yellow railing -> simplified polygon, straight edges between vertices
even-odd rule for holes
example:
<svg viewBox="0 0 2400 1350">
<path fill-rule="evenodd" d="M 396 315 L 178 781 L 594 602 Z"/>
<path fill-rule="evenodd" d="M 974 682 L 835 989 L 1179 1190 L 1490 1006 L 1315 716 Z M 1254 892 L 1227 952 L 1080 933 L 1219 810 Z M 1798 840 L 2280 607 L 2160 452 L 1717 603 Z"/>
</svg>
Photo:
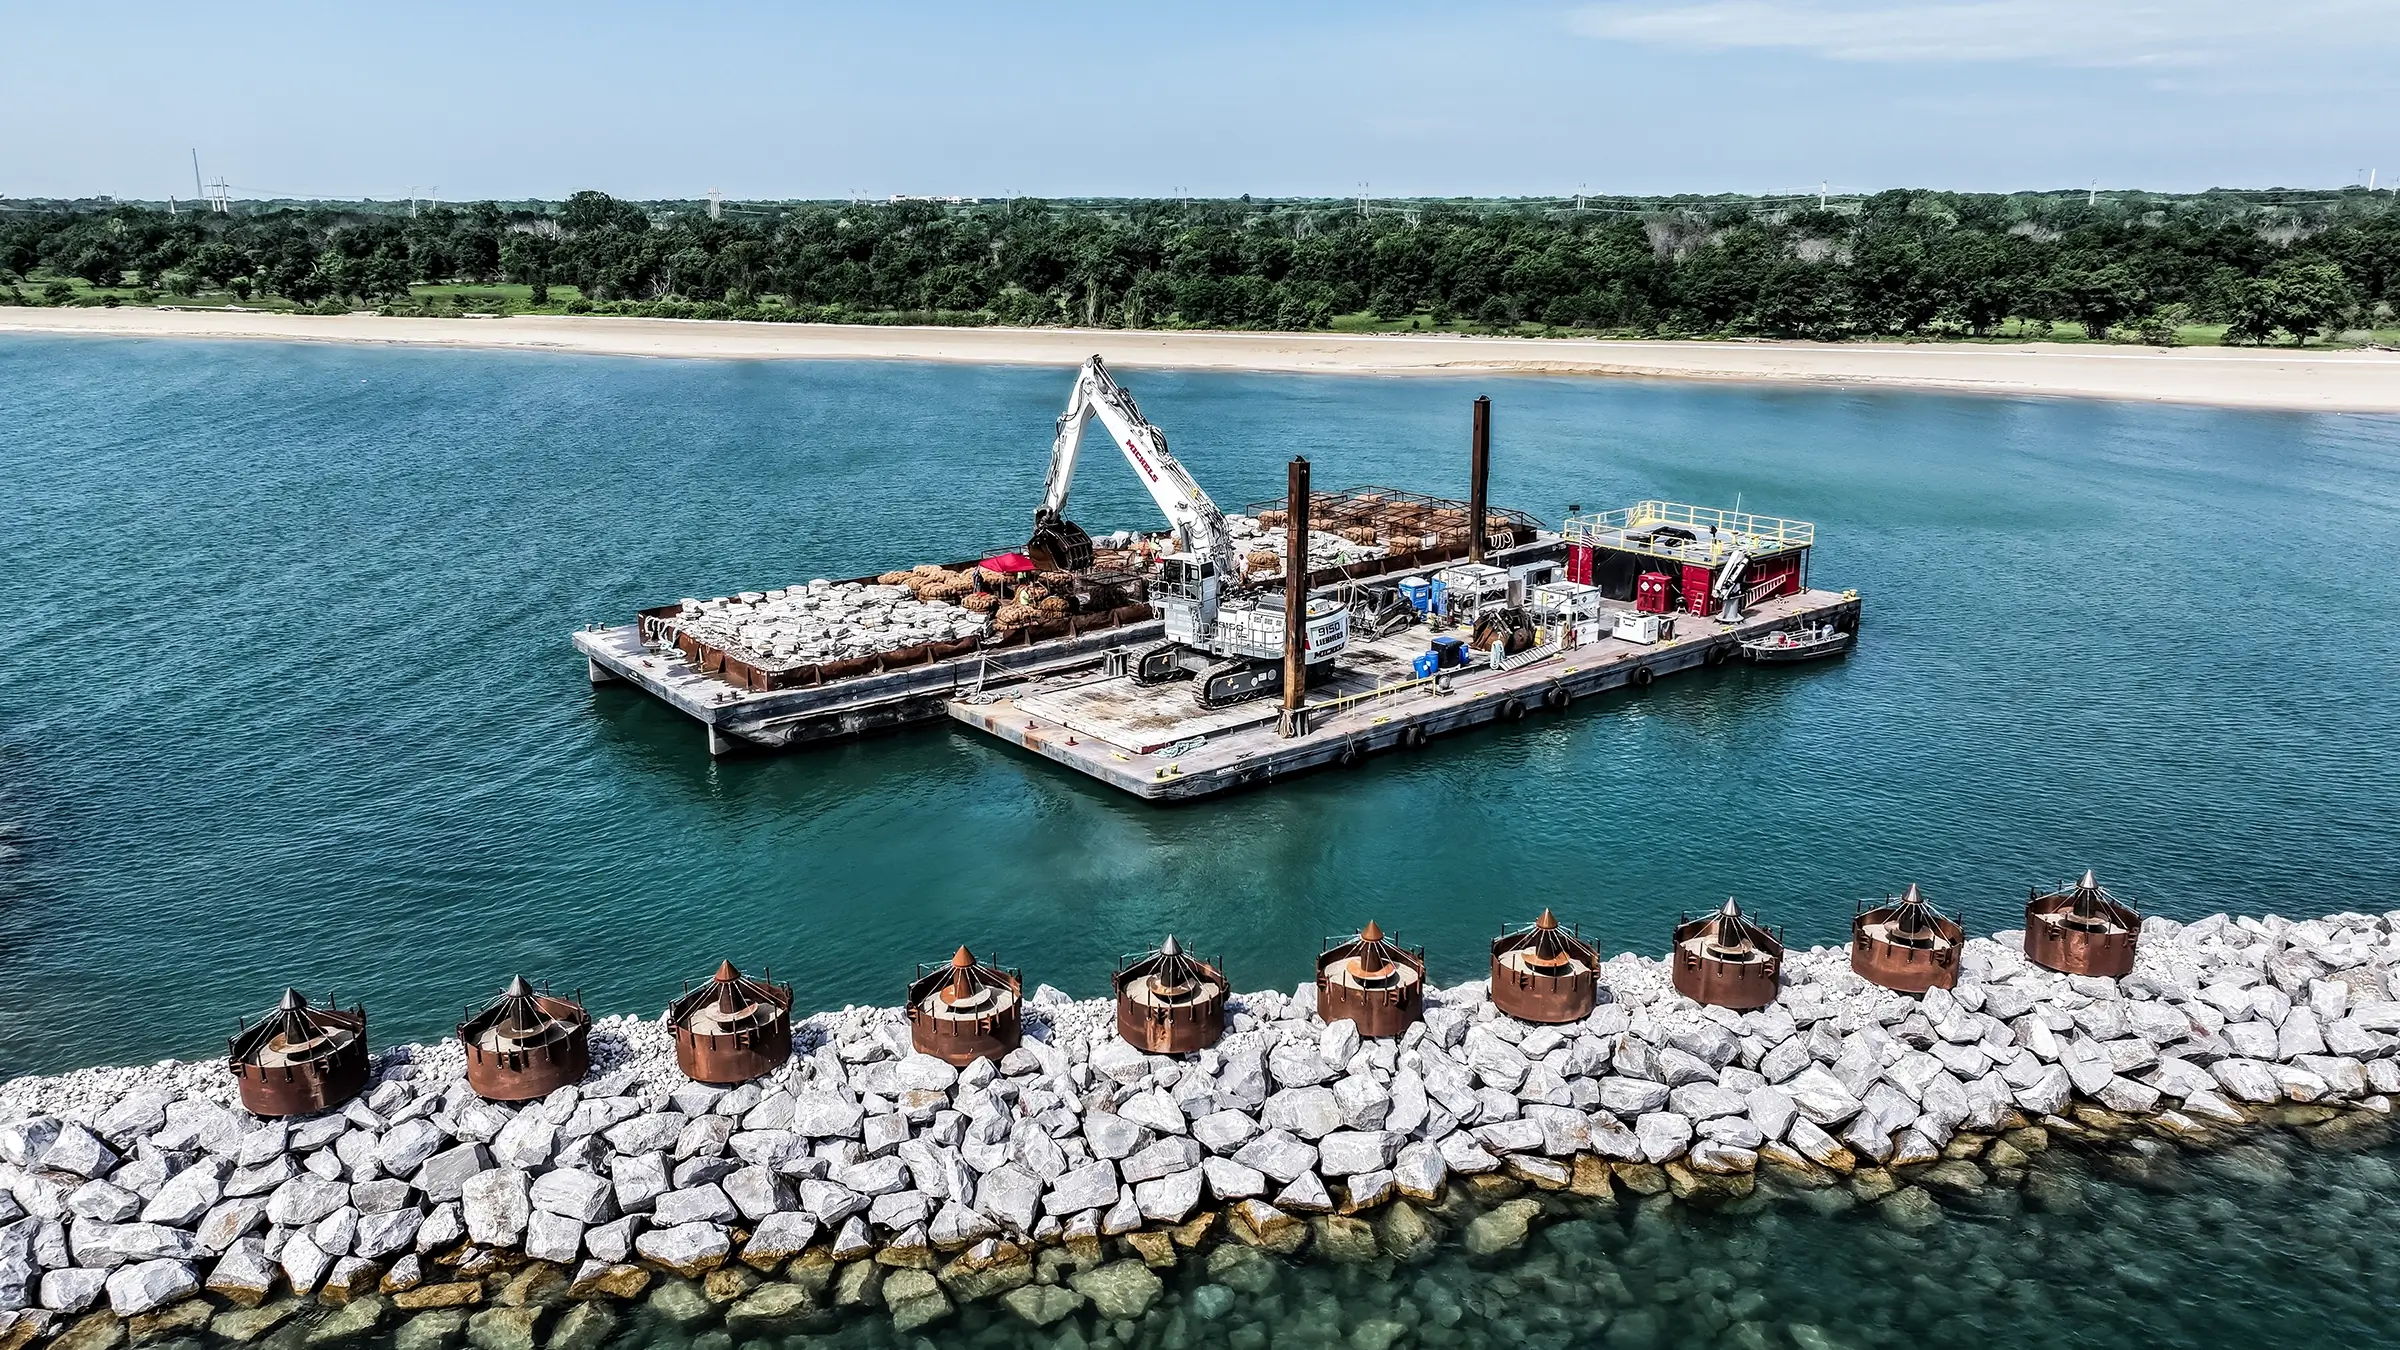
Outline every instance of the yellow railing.
<svg viewBox="0 0 2400 1350">
<path fill-rule="evenodd" d="M 1814 545 L 1813 523 L 1651 499 L 1624 509 L 1569 517 L 1562 530 L 1569 543 L 1587 543 L 1681 561 L 1693 557 L 1695 550 L 1710 561 L 1727 555 L 1739 547 L 1758 555 Z M 1628 537 L 1661 526 L 1675 526 L 1689 531 L 1695 538 L 1695 547 L 1662 547 L 1650 540 Z"/>
</svg>

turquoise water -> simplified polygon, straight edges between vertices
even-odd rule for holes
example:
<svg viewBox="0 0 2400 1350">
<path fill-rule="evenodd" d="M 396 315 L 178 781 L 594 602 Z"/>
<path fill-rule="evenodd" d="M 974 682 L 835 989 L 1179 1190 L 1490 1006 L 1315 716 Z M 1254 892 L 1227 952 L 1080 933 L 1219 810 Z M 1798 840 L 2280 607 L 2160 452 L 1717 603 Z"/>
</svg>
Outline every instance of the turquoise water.
<svg viewBox="0 0 2400 1350">
<path fill-rule="evenodd" d="M 1542 515 L 1656 495 L 1816 520 L 1816 583 L 1866 594 L 1864 645 L 1838 666 L 1701 675 L 1268 791 L 1180 809 L 1145 808 L 1004 747 L 941 728 L 801 755 L 711 762 L 694 725 L 623 689 L 589 689 L 567 633 L 656 601 L 938 559 L 1021 538 L 1067 379 L 1062 370 L 854 364 L 678 362 L 285 345 L 0 338 L 0 571 L 15 624 L 0 676 L 0 1074 L 203 1052 L 291 981 L 365 999 L 378 1041 L 436 1036 L 515 970 L 582 990 L 599 1011 L 653 1010 L 722 955 L 796 979 L 805 1006 L 894 1001 L 912 964 L 967 942 L 1082 996 L 1103 992 L 1112 959 L 1173 929 L 1252 988 L 1300 981 L 1323 935 L 1376 916 L 1453 980 L 1477 975 L 1490 933 L 1549 903 L 1612 946 L 1657 951 L 1676 912 L 1736 894 L 1807 943 L 1844 935 L 1853 899 L 1918 881 L 1986 929 L 2008 926 L 2025 887 L 2086 866 L 2158 912 L 2377 910 L 2400 903 L 2400 848 L 2386 805 L 2400 747 L 2393 711 L 2400 420 L 1870 392 L 1538 379 L 1334 378 L 1130 372 L 1126 381 L 1221 502 L 1274 496 L 1289 453 L 1312 455 L 1318 478 L 1462 493 L 1470 398 L 1496 401 L 1494 500 Z M 1092 462 L 1074 514 L 1093 529 L 1150 524 L 1153 511 L 1118 464 Z"/>
</svg>

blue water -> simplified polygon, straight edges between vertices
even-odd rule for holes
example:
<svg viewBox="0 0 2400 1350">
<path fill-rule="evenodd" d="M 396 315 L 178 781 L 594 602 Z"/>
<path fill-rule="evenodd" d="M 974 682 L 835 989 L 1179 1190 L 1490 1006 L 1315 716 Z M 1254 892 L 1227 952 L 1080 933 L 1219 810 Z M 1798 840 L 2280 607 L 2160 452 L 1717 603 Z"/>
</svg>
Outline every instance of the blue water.
<svg viewBox="0 0 2400 1350">
<path fill-rule="evenodd" d="M 1143 806 L 1013 750 L 944 727 L 799 755 L 711 761 L 695 725 L 624 689 L 590 689 L 566 635 L 649 603 L 955 557 L 1022 538 L 1068 375 L 1034 368 L 643 360 L 288 345 L 0 338 L 0 576 L 15 623 L 0 674 L 0 1074 L 205 1051 L 290 982 L 366 1000 L 377 1041 L 436 1036 L 516 970 L 584 991 L 597 1011 L 652 1010 L 722 956 L 796 980 L 804 1006 L 894 1001 L 913 964 L 966 942 L 1080 995 L 1103 993 L 1112 958 L 1174 930 L 1251 987 L 1297 983 L 1324 935 L 1377 917 L 1452 979 L 1477 975 L 1489 935 L 1549 904 L 1612 947 L 1658 951 L 1676 913 L 1736 894 L 1803 943 L 1842 937 L 1855 899 L 1918 882 L 1986 929 L 2011 926 L 2026 888 L 2086 867 L 2155 912 L 2378 910 L 2400 904 L 2400 849 L 2386 800 L 2395 774 L 2400 420 L 1875 392 L 1588 380 L 1298 377 L 1128 371 L 1125 381 L 1223 503 L 1277 495 L 1285 456 L 1310 454 L 1319 483 L 1379 482 L 1462 495 L 1470 398 L 1496 401 L 1494 500 L 1542 515 L 1654 496 L 1802 517 L 1820 525 L 1814 582 L 1864 593 L 1863 645 L 1840 665 L 1702 674 L 1261 792 L 1171 810 Z M 1154 511 L 1118 464 L 1091 461 L 1073 514 L 1092 529 L 1151 525 Z"/>
</svg>

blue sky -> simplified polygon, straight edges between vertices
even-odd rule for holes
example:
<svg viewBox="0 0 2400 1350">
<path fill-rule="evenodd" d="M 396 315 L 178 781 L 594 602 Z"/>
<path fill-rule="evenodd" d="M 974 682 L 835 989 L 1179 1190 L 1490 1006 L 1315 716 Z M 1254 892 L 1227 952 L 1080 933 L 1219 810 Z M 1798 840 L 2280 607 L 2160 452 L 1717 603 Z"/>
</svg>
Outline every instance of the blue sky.
<svg viewBox="0 0 2400 1350">
<path fill-rule="evenodd" d="M 590 185 L 628 196 L 836 197 L 859 194 L 1234 195 L 1522 195 L 1887 188 L 2326 186 L 2400 174 L 2393 92 L 2400 59 L 2400 4 L 2392 0 L 1602 0 L 1581 4 L 860 4 L 170 4 L 13 6 L 0 99 L 0 196 L 192 193 L 190 149 L 242 196 L 398 197 L 439 186 L 441 198 L 556 196 Z"/>
</svg>

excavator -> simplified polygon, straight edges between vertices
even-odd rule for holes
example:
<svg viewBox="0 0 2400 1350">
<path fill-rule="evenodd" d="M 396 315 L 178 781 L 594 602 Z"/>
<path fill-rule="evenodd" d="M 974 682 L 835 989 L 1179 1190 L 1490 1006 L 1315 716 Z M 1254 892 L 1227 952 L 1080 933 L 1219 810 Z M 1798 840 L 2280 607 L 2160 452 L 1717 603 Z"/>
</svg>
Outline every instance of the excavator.
<svg viewBox="0 0 2400 1350">
<path fill-rule="evenodd" d="M 1041 566 L 1076 571 L 1093 565 L 1090 535 L 1064 516 L 1087 425 L 1099 420 L 1169 521 L 1173 542 L 1150 589 L 1150 598 L 1164 621 L 1165 638 L 1132 653 L 1128 671 L 1138 685 L 1153 686 L 1189 676 L 1196 704 L 1210 710 L 1281 691 L 1285 619 L 1281 591 L 1243 588 L 1223 514 L 1169 450 L 1164 433 L 1143 418 L 1131 395 L 1116 383 L 1097 354 L 1083 364 L 1057 429 L 1043 495 L 1026 553 Z M 1349 608 L 1336 600 L 1310 597 L 1305 620 L 1305 676 L 1312 685 L 1330 673 L 1335 659 L 1348 645 Z"/>
</svg>

